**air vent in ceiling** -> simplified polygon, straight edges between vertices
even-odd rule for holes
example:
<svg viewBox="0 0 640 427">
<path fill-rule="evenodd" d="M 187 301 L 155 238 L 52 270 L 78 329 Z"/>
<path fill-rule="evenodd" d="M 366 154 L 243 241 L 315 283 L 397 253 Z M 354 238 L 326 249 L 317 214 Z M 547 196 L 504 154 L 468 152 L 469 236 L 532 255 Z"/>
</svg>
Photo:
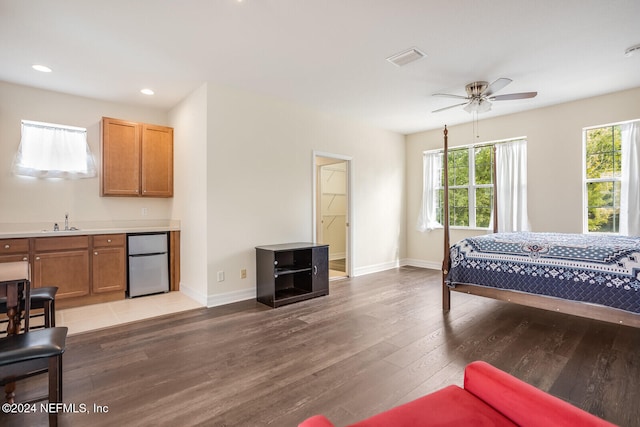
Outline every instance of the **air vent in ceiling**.
<svg viewBox="0 0 640 427">
<path fill-rule="evenodd" d="M 393 55 L 385 59 L 398 67 L 404 66 L 410 63 L 420 59 L 426 56 L 426 54 L 416 48 L 412 48 Z"/>
</svg>

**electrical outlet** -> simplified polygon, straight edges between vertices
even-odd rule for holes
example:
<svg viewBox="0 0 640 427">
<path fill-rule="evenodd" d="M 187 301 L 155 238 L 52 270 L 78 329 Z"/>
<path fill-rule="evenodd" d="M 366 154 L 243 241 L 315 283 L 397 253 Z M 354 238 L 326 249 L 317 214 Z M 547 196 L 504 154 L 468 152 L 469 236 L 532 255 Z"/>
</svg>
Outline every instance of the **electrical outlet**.
<svg viewBox="0 0 640 427">
<path fill-rule="evenodd" d="M 247 273 L 246 269 L 241 269 L 240 273 L 240 277 L 241 279 L 245 279 L 247 277 Z"/>
<path fill-rule="evenodd" d="M 217 281 L 220 282 L 224 281 L 225 279 L 224 271 L 218 271 L 217 274 Z"/>
<path fill-rule="evenodd" d="M 143 216 L 147 216 L 148 212 L 148 209 L 145 207 L 144 206 L 141 210 L 141 215 Z"/>
</svg>

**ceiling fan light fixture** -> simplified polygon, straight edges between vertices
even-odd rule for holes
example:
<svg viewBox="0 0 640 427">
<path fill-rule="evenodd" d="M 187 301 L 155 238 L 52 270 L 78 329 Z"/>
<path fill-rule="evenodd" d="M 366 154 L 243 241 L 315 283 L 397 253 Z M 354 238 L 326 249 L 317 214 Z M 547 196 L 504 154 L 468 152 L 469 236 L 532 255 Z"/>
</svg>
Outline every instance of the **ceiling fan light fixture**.
<svg viewBox="0 0 640 427">
<path fill-rule="evenodd" d="M 418 49 L 414 47 L 393 55 L 386 58 L 387 61 L 399 67 L 401 67 L 418 60 L 426 56 L 426 54 Z"/>
<path fill-rule="evenodd" d="M 532 98 L 537 96 L 537 92 L 531 92 L 513 93 L 501 95 L 493 95 L 512 82 L 512 80 L 507 78 L 500 78 L 489 84 L 485 81 L 477 81 L 467 84 L 465 87 L 467 97 L 453 94 L 439 93 L 432 94 L 434 96 L 445 97 L 457 99 L 461 99 L 467 101 L 435 110 L 434 113 L 443 111 L 460 106 L 469 113 L 482 113 L 491 111 L 492 107 L 492 101 L 516 100 Z"/>
<path fill-rule="evenodd" d="M 491 110 L 491 102 L 480 98 L 476 98 L 471 100 L 468 104 L 462 108 L 469 113 L 475 112 L 478 113 L 482 113 L 487 112 Z"/>
<path fill-rule="evenodd" d="M 637 44 L 626 49 L 624 55 L 626 57 L 630 57 L 640 50 L 640 44 Z"/>
</svg>

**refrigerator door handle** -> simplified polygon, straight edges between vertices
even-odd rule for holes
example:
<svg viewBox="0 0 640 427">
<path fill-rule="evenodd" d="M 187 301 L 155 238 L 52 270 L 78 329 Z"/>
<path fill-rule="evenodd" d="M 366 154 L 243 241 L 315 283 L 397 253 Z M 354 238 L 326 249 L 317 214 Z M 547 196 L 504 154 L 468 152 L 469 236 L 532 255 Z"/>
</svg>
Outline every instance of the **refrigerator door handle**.
<svg viewBox="0 0 640 427">
<path fill-rule="evenodd" d="M 153 253 L 135 254 L 129 254 L 128 256 L 133 258 L 134 257 L 141 257 L 152 256 L 163 255 L 167 253 L 168 252 L 155 252 Z"/>
</svg>

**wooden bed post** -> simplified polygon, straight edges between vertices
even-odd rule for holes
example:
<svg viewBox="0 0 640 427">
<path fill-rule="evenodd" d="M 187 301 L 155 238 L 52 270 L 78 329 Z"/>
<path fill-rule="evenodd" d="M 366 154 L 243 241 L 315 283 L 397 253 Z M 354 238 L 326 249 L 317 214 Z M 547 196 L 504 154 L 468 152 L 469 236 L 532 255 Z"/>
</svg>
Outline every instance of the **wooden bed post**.
<svg viewBox="0 0 640 427">
<path fill-rule="evenodd" d="M 496 157 L 497 149 L 494 143 L 493 150 L 493 163 L 492 168 L 493 186 L 493 232 L 496 233 L 498 232 L 498 206 L 497 183 L 497 155 Z"/>
<path fill-rule="evenodd" d="M 444 182 L 443 205 L 444 249 L 444 254 L 442 268 L 442 307 L 445 312 L 450 311 L 450 296 L 451 292 L 445 281 L 449 269 L 450 259 L 449 210 L 448 175 L 448 131 L 445 124 L 444 133 L 443 166 L 443 178 Z"/>
</svg>

